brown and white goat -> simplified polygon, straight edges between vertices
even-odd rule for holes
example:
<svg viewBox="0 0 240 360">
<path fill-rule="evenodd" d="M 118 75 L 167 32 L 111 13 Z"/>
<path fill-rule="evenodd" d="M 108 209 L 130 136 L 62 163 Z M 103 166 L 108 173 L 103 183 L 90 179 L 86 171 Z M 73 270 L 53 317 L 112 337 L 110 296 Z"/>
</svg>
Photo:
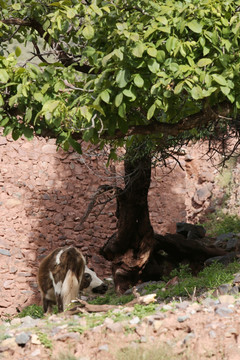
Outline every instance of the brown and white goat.
<svg viewBox="0 0 240 360">
<path fill-rule="evenodd" d="M 88 269 L 84 256 L 77 248 L 70 246 L 71 247 L 57 248 L 44 258 L 40 264 L 38 274 L 38 282 L 42 298 L 44 312 L 48 312 L 52 310 L 52 305 L 57 304 L 59 312 L 65 310 L 68 304 L 73 300 L 77 298 L 80 290 L 84 289 L 97 293 L 106 293 L 107 287 L 96 275 L 92 270 Z"/>
</svg>

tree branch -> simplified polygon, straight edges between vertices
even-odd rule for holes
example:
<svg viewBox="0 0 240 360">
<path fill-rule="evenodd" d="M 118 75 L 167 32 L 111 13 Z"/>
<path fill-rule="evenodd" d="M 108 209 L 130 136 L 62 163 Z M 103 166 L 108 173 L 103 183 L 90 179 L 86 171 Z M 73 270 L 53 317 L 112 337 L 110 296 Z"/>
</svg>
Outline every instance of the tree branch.
<svg viewBox="0 0 240 360">
<path fill-rule="evenodd" d="M 75 64 L 75 59 L 67 54 L 62 48 L 60 44 L 57 42 L 45 31 L 40 23 L 34 19 L 30 19 L 26 20 L 18 18 L 11 18 L 7 19 L 3 19 L 1 20 L 0 21 L 7 25 L 16 25 L 20 26 L 29 27 L 32 29 L 36 30 L 40 37 L 44 39 L 46 43 L 48 43 L 51 48 L 56 52 L 58 59 L 63 65 L 67 67 L 71 65 L 74 65 L 74 67 L 77 71 L 85 73 L 89 73 L 92 68 L 88 65 L 83 65 Z"/>
<path fill-rule="evenodd" d="M 188 131 L 194 128 L 201 128 L 217 120 L 221 116 L 228 116 L 232 109 L 232 105 L 227 101 L 213 107 L 207 111 L 202 110 L 195 114 L 189 116 L 185 118 L 174 124 L 155 121 L 149 124 L 143 125 L 134 125 L 129 128 L 126 134 L 122 133 L 118 128 L 112 136 L 106 133 L 101 134 L 100 138 L 106 140 L 115 140 L 125 138 L 129 136 L 142 134 L 141 135 L 162 134 L 165 136 L 176 136 L 186 131 Z M 43 137 L 56 137 L 56 134 L 47 129 L 46 132 L 41 133 Z M 76 132 L 71 135 L 76 140 L 82 140 L 82 132 Z"/>
<path fill-rule="evenodd" d="M 216 120 L 220 117 L 226 117 L 231 111 L 232 106 L 229 102 L 225 101 L 220 104 L 214 106 L 205 110 L 200 110 L 198 113 L 188 116 L 174 124 L 154 121 L 149 124 L 145 125 L 138 125 L 130 127 L 126 135 L 124 136 L 129 136 L 137 134 L 147 135 L 160 133 L 166 135 L 177 136 L 182 132 L 190 130 L 197 127 L 201 127 Z M 114 136 L 113 134 L 114 139 L 123 138 L 124 134 L 120 130 L 116 130 Z M 107 139 L 111 139 L 111 137 L 103 137 Z"/>
</svg>

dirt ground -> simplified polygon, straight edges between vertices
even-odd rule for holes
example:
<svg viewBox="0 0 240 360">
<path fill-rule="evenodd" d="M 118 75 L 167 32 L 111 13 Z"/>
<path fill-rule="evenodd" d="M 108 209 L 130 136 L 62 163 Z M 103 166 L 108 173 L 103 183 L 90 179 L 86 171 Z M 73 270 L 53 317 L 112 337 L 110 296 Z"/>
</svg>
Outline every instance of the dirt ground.
<svg viewBox="0 0 240 360">
<path fill-rule="evenodd" d="M 2 322 L 0 326 L 1 341 L 0 346 L 0 359 L 22 360 L 43 359 L 66 360 L 142 360 L 146 359 L 155 360 L 200 360 L 204 359 L 219 360 L 240 360 L 240 300 L 231 295 L 221 295 L 217 300 L 207 298 L 200 302 L 184 301 L 157 305 L 153 314 L 144 317 L 132 316 L 133 308 L 122 307 L 110 316 L 105 317 L 103 323 L 83 332 L 82 331 L 87 322 L 85 316 L 70 315 L 53 315 L 46 319 L 36 320 L 27 318 L 19 319 L 14 319 L 9 323 Z M 25 344 L 17 344 L 17 336 L 24 333 L 28 335 L 28 339 Z M 117 322 L 116 320 L 119 314 L 125 314 L 130 318 Z"/>
</svg>

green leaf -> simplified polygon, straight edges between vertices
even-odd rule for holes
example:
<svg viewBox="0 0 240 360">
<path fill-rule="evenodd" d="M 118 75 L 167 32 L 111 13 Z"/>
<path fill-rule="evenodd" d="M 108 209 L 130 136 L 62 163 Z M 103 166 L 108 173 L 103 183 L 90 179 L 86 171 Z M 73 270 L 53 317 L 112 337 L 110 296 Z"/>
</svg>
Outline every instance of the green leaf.
<svg viewBox="0 0 240 360">
<path fill-rule="evenodd" d="M 61 89 L 62 90 L 66 89 L 65 88 L 65 85 L 63 81 L 58 81 L 54 86 L 54 91 L 57 92 Z"/>
<path fill-rule="evenodd" d="M 83 140 L 87 142 L 93 137 L 94 129 L 92 128 L 89 129 L 84 131 L 83 136 Z"/>
<path fill-rule="evenodd" d="M 0 82 L 5 83 L 7 83 L 9 79 L 9 76 L 6 70 L 4 69 L 0 69 Z"/>
<path fill-rule="evenodd" d="M 208 65 L 212 63 L 212 60 L 208 58 L 203 58 L 199 60 L 197 64 L 198 67 L 203 67 Z"/>
<path fill-rule="evenodd" d="M 107 63 L 114 55 L 114 51 L 112 51 L 112 52 L 108 54 L 102 58 L 102 63 L 104 67 L 105 67 Z"/>
<path fill-rule="evenodd" d="M 119 93 L 115 98 L 115 106 L 118 107 L 121 105 L 123 98 L 123 93 Z"/>
<path fill-rule="evenodd" d="M 190 21 L 192 22 L 187 23 L 187 25 L 190 29 L 191 30 L 196 33 L 201 33 L 202 31 L 202 26 L 198 21 L 194 20 Z"/>
<path fill-rule="evenodd" d="M 15 95 L 9 98 L 9 105 L 10 107 L 14 106 L 17 102 L 18 97 L 19 96 Z"/>
<path fill-rule="evenodd" d="M 227 97 L 232 104 L 235 100 L 235 97 L 233 93 L 229 93 L 231 94 L 227 95 Z"/>
<path fill-rule="evenodd" d="M 228 27 L 229 25 L 228 20 L 225 18 L 221 17 L 221 21 L 224 26 Z"/>
<path fill-rule="evenodd" d="M 67 8 L 67 18 L 71 19 L 75 17 L 76 15 L 76 13 L 75 9 L 71 8 Z"/>
<path fill-rule="evenodd" d="M 33 129 L 26 127 L 23 128 L 23 133 L 27 140 L 32 140 L 34 136 L 33 133 Z"/>
<path fill-rule="evenodd" d="M 151 35 L 153 33 L 158 30 L 157 27 L 158 26 L 152 26 L 154 27 L 150 26 L 149 26 L 147 30 L 145 31 L 144 35 L 144 39 L 145 39 Z"/>
<path fill-rule="evenodd" d="M 178 42 L 177 38 L 176 38 L 172 36 L 170 36 L 167 41 L 166 44 L 166 48 L 168 52 L 170 52 L 175 49 L 176 46 Z"/>
<path fill-rule="evenodd" d="M 18 4 L 12 4 L 12 8 L 15 10 L 21 10 L 21 4 L 17 3 Z"/>
<path fill-rule="evenodd" d="M 153 73 L 157 73 L 159 70 L 159 63 L 154 59 L 150 59 L 148 62 L 148 66 L 149 70 Z"/>
<path fill-rule="evenodd" d="M 126 105 L 125 103 L 121 103 L 121 104 L 118 109 L 118 114 L 121 118 L 125 118 L 126 114 Z"/>
<path fill-rule="evenodd" d="M 85 53 L 87 57 L 92 57 L 96 52 L 96 51 L 93 47 L 89 46 L 86 46 L 83 51 L 84 53 L 84 55 Z"/>
<path fill-rule="evenodd" d="M 217 90 L 217 87 L 211 87 L 206 90 L 204 88 L 203 93 L 203 97 L 207 97 L 211 95 L 211 94 Z"/>
<path fill-rule="evenodd" d="M 166 17 L 164 16 L 158 16 L 156 19 L 156 20 L 164 25 L 167 25 L 168 23 L 168 21 Z"/>
<path fill-rule="evenodd" d="M 32 108 L 28 108 L 26 111 L 25 116 L 25 120 L 27 123 L 31 121 L 32 117 Z"/>
<path fill-rule="evenodd" d="M 0 121 L 0 126 L 4 127 L 9 121 L 9 118 L 7 117 L 3 119 Z"/>
<path fill-rule="evenodd" d="M 158 52 L 156 48 L 152 47 L 149 47 L 147 50 L 148 55 L 150 55 L 152 57 L 156 57 L 157 56 L 157 52 Z"/>
<path fill-rule="evenodd" d="M 172 62 L 172 63 L 169 64 L 169 69 L 174 72 L 177 72 L 179 69 L 179 67 L 177 63 Z"/>
<path fill-rule="evenodd" d="M 104 91 L 100 93 L 100 96 L 103 101 L 108 104 L 109 104 L 110 98 L 109 92 L 106 90 L 104 90 Z"/>
<path fill-rule="evenodd" d="M 91 4 L 90 7 L 91 9 L 92 7 L 92 9 L 97 15 L 102 16 L 103 14 L 101 9 L 95 4 Z"/>
<path fill-rule="evenodd" d="M 83 33 L 82 31 L 84 37 L 88 40 L 92 39 L 94 36 L 94 28 L 89 24 L 83 29 Z"/>
<path fill-rule="evenodd" d="M 133 93 L 131 89 L 125 89 L 123 92 L 123 94 L 127 97 L 131 98 L 131 101 L 134 101 L 136 99 L 136 95 Z"/>
<path fill-rule="evenodd" d="M 148 121 L 149 120 L 153 117 L 156 107 L 156 105 L 154 104 L 148 109 L 147 116 Z"/>
<path fill-rule="evenodd" d="M 15 141 L 18 140 L 21 135 L 20 131 L 18 130 L 20 129 L 15 129 L 17 128 L 13 129 L 12 134 L 13 141 L 14 139 Z"/>
<path fill-rule="evenodd" d="M 6 126 L 5 128 L 4 126 L 3 135 L 6 136 L 12 131 L 12 126 Z"/>
<path fill-rule="evenodd" d="M 44 85 L 41 90 L 41 93 L 44 94 L 45 94 L 50 86 L 50 85 L 51 84 L 48 83 L 44 84 Z"/>
<path fill-rule="evenodd" d="M 221 75 L 217 74 L 211 74 L 212 77 L 214 81 L 223 86 L 227 86 L 227 82 L 225 78 Z"/>
<path fill-rule="evenodd" d="M 80 144 L 75 140 L 71 137 L 69 137 L 68 140 L 69 144 L 71 145 L 74 150 L 80 154 L 82 154 L 82 149 Z"/>
<path fill-rule="evenodd" d="M 85 105 L 83 106 L 81 106 L 80 109 L 81 115 L 89 121 L 91 120 L 92 116 L 92 111 L 90 111 L 89 107 Z"/>
<path fill-rule="evenodd" d="M 133 48 L 132 53 L 135 56 L 141 58 L 145 49 L 145 45 L 142 43 L 137 43 L 137 45 Z"/>
<path fill-rule="evenodd" d="M 21 54 L 21 48 L 17 46 L 15 49 L 15 54 L 18 58 Z"/>
<path fill-rule="evenodd" d="M 134 41 L 135 42 L 139 41 L 139 34 L 137 33 L 131 33 L 130 35 L 130 39 Z"/>
<path fill-rule="evenodd" d="M 206 46 L 204 46 L 203 49 L 203 54 L 204 56 L 208 54 L 210 52 L 210 48 Z"/>
<path fill-rule="evenodd" d="M 43 101 L 43 94 L 39 92 L 35 93 L 34 92 L 33 96 L 36 101 L 41 102 Z"/>
<path fill-rule="evenodd" d="M 182 81 L 178 83 L 174 89 L 174 94 L 176 94 L 176 95 L 180 93 L 183 87 L 184 83 L 184 81 Z"/>
<path fill-rule="evenodd" d="M 28 93 L 27 90 L 28 90 L 26 86 L 23 85 L 22 88 L 22 93 L 24 97 L 28 97 Z"/>
<path fill-rule="evenodd" d="M 120 70 L 117 74 L 116 79 L 117 85 L 118 83 L 119 88 L 124 88 L 127 84 L 129 80 L 129 74 L 127 70 L 123 69 L 124 70 Z"/>
<path fill-rule="evenodd" d="M 163 50 L 159 50 L 157 53 L 157 57 L 156 57 L 158 62 L 161 63 L 163 63 L 165 60 L 165 52 Z"/>
<path fill-rule="evenodd" d="M 228 87 L 225 87 L 221 86 L 220 88 L 223 94 L 227 96 L 230 92 L 232 90 Z"/>
<path fill-rule="evenodd" d="M 196 100 L 202 99 L 203 97 L 203 93 L 201 88 L 199 87 L 201 86 L 196 86 L 191 89 L 191 93 L 192 97 Z"/>
<path fill-rule="evenodd" d="M 137 87 L 142 88 L 144 84 L 144 81 L 140 74 L 136 74 L 134 77 L 134 83 Z"/>
<path fill-rule="evenodd" d="M 103 6 L 102 9 L 108 13 L 112 12 L 111 11 L 109 7 L 107 6 Z"/>
<path fill-rule="evenodd" d="M 54 111 L 58 106 L 60 102 L 61 101 L 55 100 L 49 100 L 45 103 L 44 104 L 42 110 L 42 111 L 46 112 L 46 111 L 51 113 L 54 112 Z"/>
<path fill-rule="evenodd" d="M 123 58 L 123 53 L 121 49 L 115 49 L 114 51 L 114 55 L 116 55 L 122 62 Z"/>
</svg>

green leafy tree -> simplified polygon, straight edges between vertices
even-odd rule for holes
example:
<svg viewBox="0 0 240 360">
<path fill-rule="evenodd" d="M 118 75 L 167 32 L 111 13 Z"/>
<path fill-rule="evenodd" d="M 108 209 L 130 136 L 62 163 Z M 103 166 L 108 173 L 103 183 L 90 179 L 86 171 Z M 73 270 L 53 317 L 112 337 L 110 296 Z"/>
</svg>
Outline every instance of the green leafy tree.
<svg viewBox="0 0 240 360">
<path fill-rule="evenodd" d="M 126 207 L 135 214 L 127 226 L 126 213 L 120 212 L 119 223 L 125 231 L 119 231 L 115 244 L 118 250 L 111 248 L 109 257 L 113 259 L 115 274 L 123 262 L 121 277 L 128 276 L 129 272 L 136 274 L 132 282 L 136 281 L 151 253 L 153 234 L 148 215 L 147 202 L 147 192 L 150 181 L 150 166 L 152 152 L 157 150 L 169 154 L 166 150 L 177 144 L 182 144 L 195 137 L 215 139 L 230 133 L 238 135 L 240 124 L 237 115 L 240 104 L 240 59 L 239 55 L 240 37 L 240 1 L 200 0 L 165 1 L 155 0 L 118 0 L 114 1 L 88 0 L 35 1 L 31 0 L 0 0 L 1 11 L 0 30 L 0 126 L 4 127 L 4 135 L 11 133 L 14 140 L 23 135 L 30 140 L 34 135 L 53 136 L 65 150 L 72 146 L 76 151 L 82 152 L 78 139 L 102 145 L 111 144 L 110 157 L 116 158 L 114 150 L 119 146 L 127 145 L 127 155 L 125 164 L 126 174 L 126 188 L 119 196 L 119 209 Z M 139 177 L 147 178 L 145 183 L 127 181 L 137 168 Z M 31 44 L 31 53 L 24 63 L 19 62 L 20 55 L 28 49 Z M 131 229 L 132 238 L 126 235 L 126 228 Z M 14 41 L 14 52 L 9 52 L 10 44 Z M 144 200 L 139 194 L 144 192 Z M 147 137 L 145 145 L 141 145 Z"/>
</svg>

